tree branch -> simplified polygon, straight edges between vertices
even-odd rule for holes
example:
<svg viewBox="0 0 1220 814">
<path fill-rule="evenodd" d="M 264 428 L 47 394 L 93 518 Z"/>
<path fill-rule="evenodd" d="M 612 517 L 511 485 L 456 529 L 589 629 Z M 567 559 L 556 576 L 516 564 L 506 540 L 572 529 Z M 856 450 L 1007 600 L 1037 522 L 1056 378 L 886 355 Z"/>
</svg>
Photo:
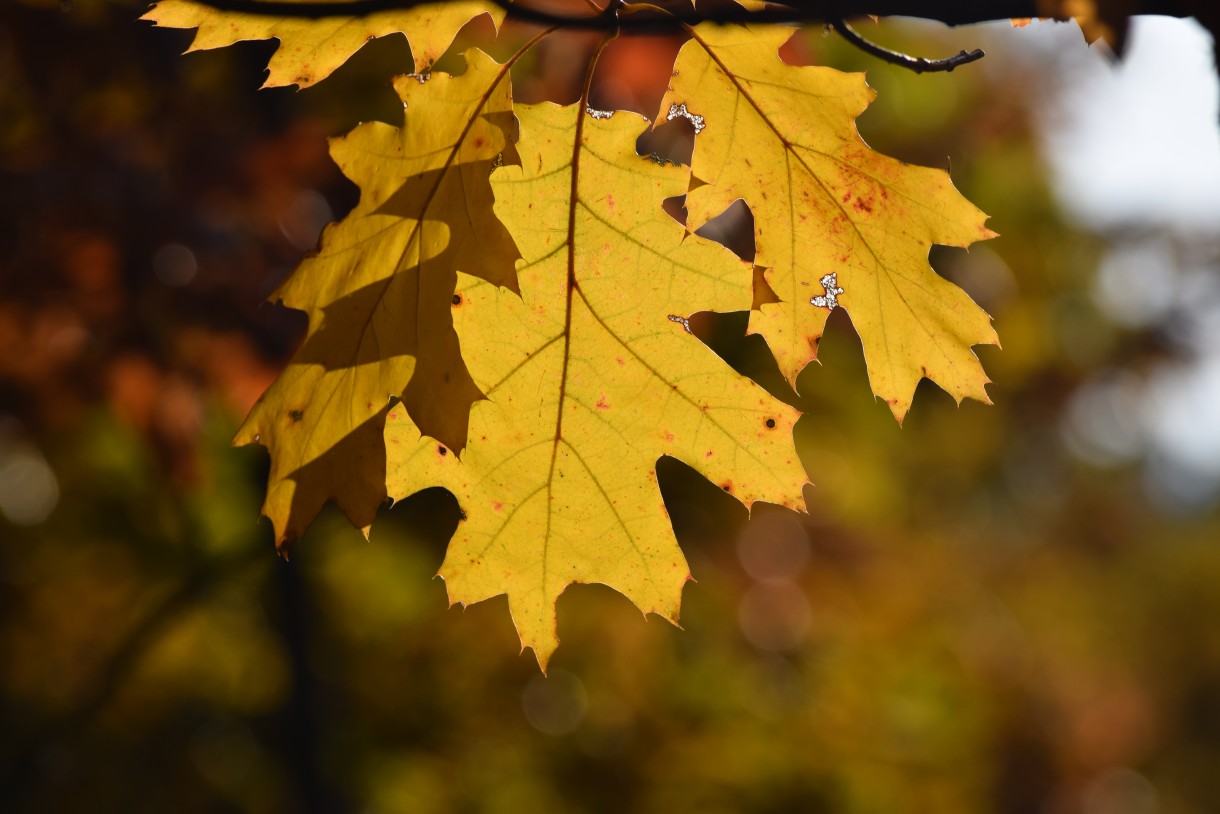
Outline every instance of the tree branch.
<svg viewBox="0 0 1220 814">
<path fill-rule="evenodd" d="M 919 73 L 930 72 L 951 72 L 958 66 L 979 60 L 986 55 L 980 48 L 968 52 L 964 50 L 952 57 L 936 60 L 914 57 L 887 49 L 866 39 L 852 28 L 842 19 L 830 21 L 829 25 L 849 42 L 864 51 L 884 61 Z"/>
<path fill-rule="evenodd" d="M 668 9 L 664 16 L 643 16 L 638 10 L 622 16 L 617 24 L 624 28 L 645 27 L 667 27 L 704 22 L 797 22 L 826 21 L 872 14 L 884 16 L 912 16 L 957 25 L 1020 17 L 1038 16 L 1037 0 L 992 0 L 982 3 L 972 0 L 788 0 L 783 4 L 752 12 L 734 5 L 705 12 L 695 9 Z M 438 1 L 431 0 L 290 0 L 193 0 L 198 3 L 218 10 L 246 14 L 304 18 L 321 18 L 339 16 L 362 16 L 380 12 L 404 10 Z M 605 28 L 612 22 L 600 15 L 572 15 L 546 11 L 507 0 L 489 0 L 515 18 L 528 22 L 582 28 Z M 1174 13 L 1162 10 L 1167 0 L 1144 0 L 1154 13 Z"/>
</svg>

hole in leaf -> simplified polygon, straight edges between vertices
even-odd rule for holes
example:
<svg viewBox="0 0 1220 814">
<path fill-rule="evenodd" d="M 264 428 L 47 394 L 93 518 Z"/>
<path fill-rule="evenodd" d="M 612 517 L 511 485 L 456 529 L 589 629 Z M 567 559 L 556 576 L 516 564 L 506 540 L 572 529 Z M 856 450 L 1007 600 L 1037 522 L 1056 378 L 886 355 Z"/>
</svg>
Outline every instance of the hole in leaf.
<svg viewBox="0 0 1220 814">
<path fill-rule="evenodd" d="M 723 245 L 743 260 L 753 262 L 756 253 L 754 216 L 744 200 L 738 199 L 718 215 L 701 226 L 695 233 L 700 236 L 714 241 Z"/>
</svg>

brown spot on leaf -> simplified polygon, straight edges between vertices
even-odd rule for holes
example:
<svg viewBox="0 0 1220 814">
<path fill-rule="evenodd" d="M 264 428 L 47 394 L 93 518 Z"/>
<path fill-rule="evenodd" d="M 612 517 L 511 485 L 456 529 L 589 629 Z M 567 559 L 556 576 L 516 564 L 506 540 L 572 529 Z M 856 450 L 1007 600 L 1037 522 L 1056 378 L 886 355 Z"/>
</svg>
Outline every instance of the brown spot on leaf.
<svg viewBox="0 0 1220 814">
<path fill-rule="evenodd" d="M 303 420 L 304 414 L 303 410 L 295 409 L 289 411 L 288 415 L 290 419 L 294 422 L 299 422 Z"/>
<path fill-rule="evenodd" d="M 773 418 L 769 418 L 764 422 L 765 426 L 769 429 L 773 429 L 777 426 L 776 422 Z"/>
<path fill-rule="evenodd" d="M 599 397 L 599 399 L 596 404 L 596 408 L 604 410 L 610 409 L 610 406 L 604 394 Z"/>
<path fill-rule="evenodd" d="M 458 294 L 454 294 L 452 298 L 452 304 L 457 306 L 461 305 L 462 301 L 462 296 Z"/>
<path fill-rule="evenodd" d="M 443 456 L 447 455 L 448 451 L 446 447 L 442 445 L 438 445 L 437 450 L 438 454 Z"/>
<path fill-rule="evenodd" d="M 872 199 L 857 198 L 853 204 L 853 206 L 857 211 L 862 212 L 871 213 L 873 209 Z"/>
</svg>

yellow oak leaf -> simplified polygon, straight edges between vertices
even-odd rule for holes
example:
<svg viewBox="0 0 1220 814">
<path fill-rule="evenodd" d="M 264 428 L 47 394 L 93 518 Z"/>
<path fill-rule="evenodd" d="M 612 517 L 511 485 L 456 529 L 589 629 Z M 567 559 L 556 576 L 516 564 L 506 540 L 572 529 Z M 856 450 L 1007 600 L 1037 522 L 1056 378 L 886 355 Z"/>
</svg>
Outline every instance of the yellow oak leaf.
<svg viewBox="0 0 1220 814">
<path fill-rule="evenodd" d="M 555 602 L 569 584 L 598 582 L 617 589 L 643 610 L 676 621 L 688 570 L 658 489 L 655 468 L 660 455 L 678 457 L 749 505 L 758 499 L 797 508 L 806 478 L 791 437 L 798 413 L 731 369 L 687 329 L 686 317 L 695 310 L 747 310 L 752 298 L 752 269 L 719 245 L 688 234 L 661 210 L 662 199 L 681 194 L 689 184 L 689 169 L 655 164 L 634 152 L 646 120 L 630 112 L 609 113 L 547 104 L 519 107 L 521 167 L 499 169 L 493 178 L 496 208 L 525 258 L 518 264 L 520 295 L 461 274 L 453 320 L 475 381 L 488 398 L 471 409 L 469 444 L 460 459 L 436 440 L 420 439 L 399 408 L 392 410 L 386 423 L 387 483 L 395 499 L 438 484 L 454 493 L 465 513 L 440 569 L 452 602 L 474 603 L 505 592 L 522 644 L 533 649 L 543 668 L 557 645 Z"/>
<path fill-rule="evenodd" d="M 785 27 L 703 25 L 691 31 L 692 38 L 681 50 L 657 121 L 688 118 L 696 129 L 692 168 L 695 179 L 686 201 L 692 229 L 711 219 L 734 201 L 743 198 L 755 216 L 756 265 L 766 268 L 766 281 L 782 303 L 761 304 L 750 317 L 750 331 L 764 335 L 790 384 L 816 353 L 828 314 L 837 306 L 845 309 L 861 339 L 872 389 L 902 421 L 920 378 L 931 378 L 958 401 L 967 396 L 990 404 L 984 387 L 989 382 L 971 346 L 998 342 L 989 318 L 961 289 L 937 275 L 928 263 L 932 244 L 963 246 L 995 235 L 985 225 L 986 216 L 958 193 L 945 171 L 909 165 L 871 150 L 858 135 L 854 122 L 874 97 L 861 74 L 847 74 L 825 67 L 794 67 L 781 62 L 776 51 L 793 32 Z"/>
<path fill-rule="evenodd" d="M 366 530 L 385 495 L 385 456 L 382 430 L 391 399 L 400 397 L 418 426 L 458 449 L 464 444 L 469 405 L 482 396 L 463 367 L 449 312 L 458 270 L 515 289 L 516 246 L 493 213 L 490 177 L 498 156 L 510 149 L 505 130 L 512 117 L 508 69 L 475 49 L 467 52 L 468 71 L 460 77 L 437 75 L 424 84 L 405 76 L 394 83 L 406 106 L 404 129 L 370 122 L 331 142 L 331 154 L 345 174 L 361 187 L 360 203 L 344 221 L 326 228 L 318 254 L 306 259 L 272 298 L 309 314 L 309 332 L 288 366 L 250 412 L 234 443 L 262 443 L 271 453 L 271 469 L 264 513 L 272 520 L 280 548 L 298 538 L 327 500 L 333 500 L 356 526 Z"/>
<path fill-rule="evenodd" d="M 159 0 L 142 18 L 168 28 L 197 28 L 197 34 L 187 52 L 225 47 L 240 41 L 278 39 L 281 45 L 270 59 L 264 88 L 296 85 L 302 88 L 312 85 L 328 76 L 370 40 L 399 32 L 407 36 L 417 73 L 426 72 L 449 47 L 460 29 L 479 14 L 489 14 L 498 29 L 505 16 L 505 9 L 485 0 L 455 0 L 422 5 L 407 9 L 379 12 L 362 16 L 329 16 L 316 19 L 223 11 L 193 0 Z M 267 0 L 267 5 L 273 8 L 275 0 Z"/>
</svg>

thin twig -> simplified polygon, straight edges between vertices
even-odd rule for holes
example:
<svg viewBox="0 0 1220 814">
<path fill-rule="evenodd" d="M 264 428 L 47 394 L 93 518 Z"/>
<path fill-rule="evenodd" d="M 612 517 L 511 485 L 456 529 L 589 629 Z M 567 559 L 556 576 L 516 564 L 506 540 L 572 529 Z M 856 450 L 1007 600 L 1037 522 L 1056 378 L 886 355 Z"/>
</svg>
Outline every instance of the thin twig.
<svg viewBox="0 0 1220 814">
<path fill-rule="evenodd" d="M 932 72 L 950 72 L 959 66 L 979 60 L 986 55 L 980 48 L 968 52 L 963 50 L 958 54 L 947 58 L 936 60 L 914 57 L 887 49 L 866 39 L 853 29 L 842 19 L 836 19 L 827 23 L 849 42 L 864 51 L 884 61 L 919 73 Z"/>
</svg>

